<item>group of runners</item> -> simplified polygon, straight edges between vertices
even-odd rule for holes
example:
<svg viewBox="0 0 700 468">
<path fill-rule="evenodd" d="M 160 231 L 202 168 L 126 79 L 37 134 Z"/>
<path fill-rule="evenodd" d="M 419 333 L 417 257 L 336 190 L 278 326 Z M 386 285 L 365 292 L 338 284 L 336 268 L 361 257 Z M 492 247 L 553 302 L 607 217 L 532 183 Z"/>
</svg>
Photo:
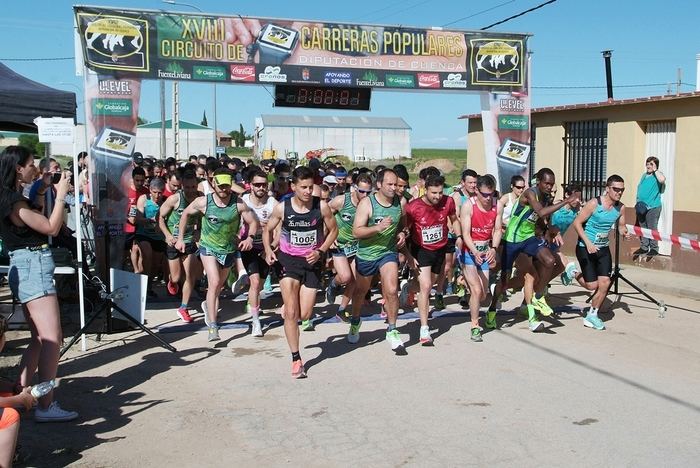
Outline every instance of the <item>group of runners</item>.
<svg viewBox="0 0 700 468">
<path fill-rule="evenodd" d="M 324 284 L 327 303 L 334 304 L 340 298 L 336 315 L 348 325 L 347 342 L 357 344 L 361 338 L 362 315 L 373 284 L 381 289 L 381 313 L 386 321 L 386 341 L 396 354 L 405 354 L 404 342 L 396 325 L 400 308 L 411 306 L 416 296 L 420 321 L 419 342 L 425 346 L 433 345 L 430 329 L 430 297 L 434 293 L 434 310 L 443 309 L 446 290 L 465 297 L 462 303 L 470 308 L 470 340 L 480 343 L 483 329 L 497 329 L 498 302 L 507 294 L 523 290 L 522 311 L 527 314 L 530 331 L 542 331 L 546 325 L 539 319 L 554 313 L 546 300 L 548 284 L 559 275 L 564 285 L 576 282 L 595 293 L 583 320 L 585 326 L 600 330 L 605 326 L 597 314 L 608 290 L 612 265 L 608 234 L 617 223 L 622 234 L 627 236 L 621 199 L 625 184 L 620 176 L 610 176 L 603 193 L 581 206 L 579 186 L 566 187 L 564 199 L 554 203 L 555 175 L 549 168 L 539 170 L 530 189 L 522 177 L 513 177 L 510 194 L 499 195 L 494 177 L 465 170 L 460 183 L 448 196 L 444 178 L 434 166 L 422 170 L 415 185 L 410 187 L 408 171 L 403 165 L 373 171 L 358 168 L 348 173 L 334 166 L 332 174 L 339 182 L 329 187 L 330 196 L 321 198 L 321 182 L 318 165 L 296 167 L 289 175 L 284 194 L 275 189 L 270 167 L 246 167 L 241 185 L 234 174 L 225 166 L 209 171 L 207 179 L 198 181 L 194 172 L 183 172 L 181 188 L 158 205 L 158 222 L 171 266 L 168 290 L 182 293 L 182 303 L 177 312 L 183 321 L 192 322 L 187 306 L 198 275 L 197 254 L 206 277 L 207 290 L 202 309 L 210 341 L 219 340 L 219 298 L 233 267 L 235 271 L 233 289 L 239 293 L 248 284 L 247 310 L 251 317 L 252 336 L 262 336 L 260 298 L 264 285 L 274 273 L 282 293 L 284 329 L 292 357 L 292 377 L 299 378 L 307 376 L 300 353 L 300 329 L 313 330 L 313 310 Z M 578 264 L 561 253 L 562 236 L 572 225 L 579 237 L 576 252 Z M 148 194 L 137 200 L 133 218 L 137 227 L 148 218 Z M 480 323 L 480 308 L 487 305 L 483 328 Z"/>
</svg>

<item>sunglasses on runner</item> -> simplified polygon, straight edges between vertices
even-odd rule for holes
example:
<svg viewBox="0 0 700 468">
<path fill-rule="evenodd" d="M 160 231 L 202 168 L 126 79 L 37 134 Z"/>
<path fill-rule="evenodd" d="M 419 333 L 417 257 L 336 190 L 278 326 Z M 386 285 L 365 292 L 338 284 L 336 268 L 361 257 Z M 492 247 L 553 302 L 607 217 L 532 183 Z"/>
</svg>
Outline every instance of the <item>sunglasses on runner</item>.
<svg viewBox="0 0 700 468">
<path fill-rule="evenodd" d="M 610 187 L 614 192 L 622 194 L 625 190 L 625 188 L 611 187 Z"/>
<path fill-rule="evenodd" d="M 252 186 L 256 188 L 260 188 L 267 187 L 268 184 L 266 183 L 253 183 Z"/>
<path fill-rule="evenodd" d="M 372 192 L 372 190 L 371 189 L 367 190 L 360 189 L 359 187 L 355 186 L 356 190 L 360 193 L 364 194 L 368 194 Z"/>
<path fill-rule="evenodd" d="M 479 193 L 482 197 L 487 198 L 489 198 L 493 196 L 494 192 L 490 192 L 486 193 L 479 191 Z"/>
<path fill-rule="evenodd" d="M 514 185 L 513 188 L 516 189 L 521 189 L 521 190 L 525 188 L 525 186 L 524 185 L 520 186 Z"/>
</svg>

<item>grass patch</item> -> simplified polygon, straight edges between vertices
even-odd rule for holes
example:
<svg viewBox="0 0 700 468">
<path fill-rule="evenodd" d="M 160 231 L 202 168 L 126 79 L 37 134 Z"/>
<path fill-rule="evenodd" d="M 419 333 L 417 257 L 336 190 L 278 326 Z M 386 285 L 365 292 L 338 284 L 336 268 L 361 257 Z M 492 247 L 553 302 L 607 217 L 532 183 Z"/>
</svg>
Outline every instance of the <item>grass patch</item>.
<svg viewBox="0 0 700 468">
<path fill-rule="evenodd" d="M 466 149 L 441 149 L 417 148 L 412 150 L 412 159 L 416 161 L 423 161 L 433 159 L 447 159 L 457 161 L 466 162 L 467 158 L 467 153 Z"/>
</svg>

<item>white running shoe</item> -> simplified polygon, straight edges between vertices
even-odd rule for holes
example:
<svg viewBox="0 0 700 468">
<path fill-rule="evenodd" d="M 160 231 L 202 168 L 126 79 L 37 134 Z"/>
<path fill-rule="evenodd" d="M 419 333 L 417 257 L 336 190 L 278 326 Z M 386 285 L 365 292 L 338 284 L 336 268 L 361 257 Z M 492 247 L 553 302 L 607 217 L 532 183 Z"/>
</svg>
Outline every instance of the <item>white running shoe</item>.
<svg viewBox="0 0 700 468">
<path fill-rule="evenodd" d="M 261 324 L 259 318 L 258 318 L 253 317 L 251 321 L 252 325 L 252 333 L 251 331 L 252 336 L 257 337 L 261 337 L 263 336 Z"/>
<path fill-rule="evenodd" d="M 62 409 L 57 401 L 53 401 L 47 409 L 44 409 L 37 407 L 34 414 L 34 418 L 36 422 L 65 422 L 74 420 L 80 415 L 74 411 L 69 411 Z"/>
<path fill-rule="evenodd" d="M 420 329 L 420 333 L 419 340 L 421 345 L 425 346 L 429 346 L 433 344 L 433 341 L 430 332 L 429 326 L 421 326 Z"/>
<path fill-rule="evenodd" d="M 398 352 L 404 349 L 404 344 L 397 329 L 394 329 L 386 333 L 386 339 L 389 343 L 393 351 Z"/>
<path fill-rule="evenodd" d="M 206 326 L 208 327 L 211 325 L 210 324 L 208 316 L 207 305 L 206 300 L 201 302 L 201 309 L 203 313 Z"/>
<path fill-rule="evenodd" d="M 245 287 L 249 285 L 250 283 L 249 277 L 247 273 L 243 272 L 244 273 L 240 274 L 231 287 L 232 293 L 235 295 L 241 294 L 245 288 Z"/>
</svg>

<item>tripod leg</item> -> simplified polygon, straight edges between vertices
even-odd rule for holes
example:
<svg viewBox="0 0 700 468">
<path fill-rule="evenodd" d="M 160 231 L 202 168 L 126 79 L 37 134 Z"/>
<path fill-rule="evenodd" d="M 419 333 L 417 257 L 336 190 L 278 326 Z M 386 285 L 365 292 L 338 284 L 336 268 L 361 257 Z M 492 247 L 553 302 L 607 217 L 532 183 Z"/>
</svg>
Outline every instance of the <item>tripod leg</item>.
<svg viewBox="0 0 700 468">
<path fill-rule="evenodd" d="M 655 299 L 654 298 L 627 279 L 621 274 L 618 274 L 618 277 L 621 279 L 627 284 L 645 297 L 650 301 L 656 305 L 661 306 L 662 304 Z"/>
<path fill-rule="evenodd" d="M 105 309 L 105 305 L 101 305 L 89 318 L 84 325 L 61 350 L 59 356 L 59 360 L 68 350 L 81 336 L 85 334 L 87 330 L 94 321 Z"/>
<path fill-rule="evenodd" d="M 118 306 L 111 301 L 108 301 L 108 303 L 113 309 L 120 313 L 123 317 L 143 331 L 147 333 L 159 342 L 161 346 L 172 352 L 177 352 L 176 348 L 175 348 L 158 336 L 147 327 L 142 324 Z"/>
</svg>

